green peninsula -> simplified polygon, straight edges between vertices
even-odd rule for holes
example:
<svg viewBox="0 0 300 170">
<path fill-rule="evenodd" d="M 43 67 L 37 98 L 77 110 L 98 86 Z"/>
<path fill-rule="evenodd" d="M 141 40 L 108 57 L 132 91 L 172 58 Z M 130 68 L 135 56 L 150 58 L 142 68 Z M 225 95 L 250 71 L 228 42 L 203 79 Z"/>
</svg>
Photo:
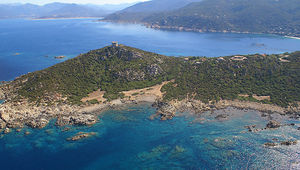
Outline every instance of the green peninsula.
<svg viewBox="0 0 300 170">
<path fill-rule="evenodd" d="M 158 110 L 157 115 L 164 119 L 172 118 L 177 111 L 192 110 L 198 113 L 209 110 L 227 107 L 248 108 L 268 112 L 277 112 L 281 114 L 289 114 L 294 117 L 299 117 L 300 87 L 300 52 L 269 55 L 261 54 L 228 56 L 211 58 L 203 57 L 173 57 L 161 55 L 122 45 L 115 44 L 100 49 L 94 50 L 48 68 L 21 76 L 12 81 L 1 85 L 0 96 L 6 100 L 0 110 L 3 127 L 20 127 L 27 125 L 34 127 L 44 127 L 51 118 L 58 118 L 57 124 L 62 126 L 67 124 L 84 125 L 94 124 L 98 118 L 94 112 L 112 107 L 117 105 L 137 103 L 141 101 L 151 101 Z"/>
</svg>

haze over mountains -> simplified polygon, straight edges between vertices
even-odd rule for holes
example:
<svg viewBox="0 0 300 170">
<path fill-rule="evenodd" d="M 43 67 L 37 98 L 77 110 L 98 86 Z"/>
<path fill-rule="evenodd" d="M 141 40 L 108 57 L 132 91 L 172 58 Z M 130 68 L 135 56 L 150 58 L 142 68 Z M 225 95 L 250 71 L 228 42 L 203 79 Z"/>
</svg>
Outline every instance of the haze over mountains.
<svg viewBox="0 0 300 170">
<path fill-rule="evenodd" d="M 117 12 L 111 15 L 107 16 L 107 19 L 110 20 L 127 21 L 134 22 L 143 20 L 144 18 L 152 15 L 153 14 L 162 12 L 166 12 L 178 9 L 187 5 L 193 2 L 198 2 L 203 0 L 151 0 L 153 1 L 149 1 L 138 3 L 123 10 Z"/>
<path fill-rule="evenodd" d="M 130 4 L 110 5 L 97 5 L 89 4 L 85 5 L 77 4 L 59 3 L 55 2 L 57 3 L 52 3 L 41 6 L 33 4 L 0 4 L 0 19 L 11 18 L 59 18 L 82 17 L 102 17 L 106 15 L 117 11 L 125 8 L 134 4 Z"/>
<path fill-rule="evenodd" d="M 108 16 L 105 18 L 108 20 L 120 22 L 137 22 L 144 23 L 154 28 L 206 32 L 239 32 L 262 33 L 267 33 L 294 36 L 300 36 L 300 0 L 205 0 L 192 2 L 188 0 L 179 1 L 179 0 L 174 1 L 166 0 L 154 0 L 150 2 L 140 3 Z"/>
</svg>

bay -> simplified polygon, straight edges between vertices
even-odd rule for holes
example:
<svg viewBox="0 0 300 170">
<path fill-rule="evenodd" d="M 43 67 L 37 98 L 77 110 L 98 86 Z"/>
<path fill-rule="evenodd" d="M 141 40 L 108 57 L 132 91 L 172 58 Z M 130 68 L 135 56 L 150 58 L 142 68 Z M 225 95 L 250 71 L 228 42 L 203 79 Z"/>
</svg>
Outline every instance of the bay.
<svg viewBox="0 0 300 170">
<path fill-rule="evenodd" d="M 123 44 L 149 51 L 170 56 L 206 56 L 210 57 L 219 56 L 241 54 L 268 53 L 266 54 L 289 52 L 299 50 L 300 44 L 300 40 L 273 35 L 255 34 L 212 33 L 204 33 L 182 32 L 156 30 L 135 24 L 120 24 L 104 22 L 99 22 L 95 19 L 69 19 L 47 20 L 36 20 L 13 19 L 9 20 L 0 20 L 0 81 L 6 80 L 12 80 L 18 76 L 34 71 L 43 69 L 50 66 L 94 49 L 101 48 L 105 46 L 110 45 L 111 41 L 118 41 Z M 53 57 L 62 55 L 68 56 L 61 60 L 55 59 Z"/>
</svg>

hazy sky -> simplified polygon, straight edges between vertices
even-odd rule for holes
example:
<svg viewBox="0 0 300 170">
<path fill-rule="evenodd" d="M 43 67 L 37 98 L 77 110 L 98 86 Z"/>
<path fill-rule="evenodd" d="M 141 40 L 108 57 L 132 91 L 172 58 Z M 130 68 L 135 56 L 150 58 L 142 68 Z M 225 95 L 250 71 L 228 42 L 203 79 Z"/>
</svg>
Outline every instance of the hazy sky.
<svg viewBox="0 0 300 170">
<path fill-rule="evenodd" d="M 0 3 L 26 3 L 41 4 L 39 5 L 55 2 L 72 3 L 89 4 L 114 4 L 129 3 L 143 1 L 147 1 L 145 0 L 0 0 Z"/>
</svg>

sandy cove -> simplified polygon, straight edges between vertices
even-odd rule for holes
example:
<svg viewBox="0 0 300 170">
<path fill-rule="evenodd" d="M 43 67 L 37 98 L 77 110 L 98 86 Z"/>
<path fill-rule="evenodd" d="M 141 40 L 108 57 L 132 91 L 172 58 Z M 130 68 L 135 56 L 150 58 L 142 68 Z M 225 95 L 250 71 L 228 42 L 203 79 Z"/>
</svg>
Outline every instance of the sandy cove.
<svg viewBox="0 0 300 170">
<path fill-rule="evenodd" d="M 57 118 L 56 125 L 60 126 L 71 125 L 80 125 L 89 126 L 98 122 L 98 115 L 109 109 L 114 109 L 134 104 L 147 103 L 153 103 L 153 107 L 157 108 L 157 112 L 149 118 L 159 118 L 162 120 L 172 119 L 176 114 L 178 112 L 184 112 L 189 111 L 196 114 L 200 114 L 206 111 L 224 109 L 228 107 L 232 107 L 240 109 L 252 109 L 267 113 L 267 114 L 278 113 L 282 115 L 289 115 L 294 118 L 300 118 L 300 107 L 295 107 L 283 108 L 278 106 L 253 102 L 233 100 L 235 101 L 224 100 L 214 103 L 206 103 L 196 100 L 189 100 L 187 99 L 180 101 L 175 100 L 167 102 L 163 102 L 162 99 L 163 94 L 160 89 L 169 82 L 164 82 L 161 84 L 146 88 L 128 91 L 124 91 L 125 96 L 123 99 L 119 99 L 108 102 L 102 97 L 104 93 L 99 90 L 90 94 L 89 97 L 82 99 L 86 101 L 96 99 L 101 103 L 92 105 L 86 103 L 85 105 L 80 106 L 70 105 L 65 103 L 61 104 L 55 104 L 51 106 L 38 106 L 32 105 L 25 100 L 21 102 L 6 102 L 0 105 L 0 131 L 9 132 L 11 128 L 17 129 L 26 126 L 34 128 L 42 128 L 46 126 L 51 119 Z M 0 89 L 0 95 L 3 94 Z"/>
</svg>

